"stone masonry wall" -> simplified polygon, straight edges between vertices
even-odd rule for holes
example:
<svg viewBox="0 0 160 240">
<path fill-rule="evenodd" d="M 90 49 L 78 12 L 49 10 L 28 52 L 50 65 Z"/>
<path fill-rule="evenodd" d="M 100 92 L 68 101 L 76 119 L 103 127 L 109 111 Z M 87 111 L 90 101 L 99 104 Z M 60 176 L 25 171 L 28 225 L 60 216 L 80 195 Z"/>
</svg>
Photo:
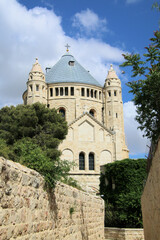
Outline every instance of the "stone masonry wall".
<svg viewBox="0 0 160 240">
<path fill-rule="evenodd" d="M 159 240 L 160 238 L 160 139 L 154 156 L 152 159 L 152 161 L 149 173 L 146 184 L 144 188 L 144 192 L 143 192 L 141 200 L 142 208 L 143 223 L 145 240 Z"/>
<path fill-rule="evenodd" d="M 58 183 L 53 194 L 49 194 L 43 189 L 44 183 L 43 178 L 35 171 L 29 169 L 17 163 L 0 158 L 0 239 L 3 240 L 13 239 L 22 240 L 87 240 L 104 240 L 104 201 L 98 196 L 81 191 L 61 183 Z"/>
<path fill-rule="evenodd" d="M 144 240 L 144 234 L 143 229 L 133 229 L 127 228 L 129 229 L 125 228 L 117 228 L 105 227 L 105 239 L 108 240 Z"/>
</svg>

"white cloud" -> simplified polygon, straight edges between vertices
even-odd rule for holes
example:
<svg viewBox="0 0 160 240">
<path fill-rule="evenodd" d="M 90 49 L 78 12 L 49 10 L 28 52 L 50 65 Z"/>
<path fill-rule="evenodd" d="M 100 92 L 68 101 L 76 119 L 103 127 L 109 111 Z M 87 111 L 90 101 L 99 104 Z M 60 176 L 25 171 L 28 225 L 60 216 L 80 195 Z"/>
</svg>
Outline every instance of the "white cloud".
<svg viewBox="0 0 160 240">
<path fill-rule="evenodd" d="M 89 35 L 96 32 L 96 35 L 100 33 L 101 32 L 107 31 L 107 27 L 106 26 L 107 22 L 106 19 L 100 19 L 98 15 L 91 10 L 89 9 L 85 10 L 84 10 L 79 13 L 77 13 L 74 15 L 73 22 L 72 26 L 77 27 L 81 31 L 87 33 Z"/>
<path fill-rule="evenodd" d="M 147 145 L 150 145 L 148 139 L 143 137 L 143 132 L 139 129 L 137 129 L 139 125 L 135 119 L 136 113 L 136 108 L 133 102 L 129 101 L 129 102 L 124 103 L 124 124 L 126 136 L 126 139 L 127 145 L 130 151 L 130 155 L 134 155 L 141 154 L 147 155 L 148 153 L 148 149 Z"/>
<path fill-rule="evenodd" d="M 121 50 L 94 38 L 90 39 L 82 38 L 77 39 L 72 37 L 68 37 L 63 30 L 61 24 L 61 18 L 55 14 L 53 10 L 48 10 L 44 8 L 37 7 L 29 10 L 20 4 L 15 0 L 0 0 L 0 31 L 1 33 L 0 44 L 0 107 L 8 103 L 14 103 L 12 104 L 22 103 L 21 96 L 26 87 L 26 83 L 28 75 L 34 61 L 35 57 L 38 57 L 43 69 L 48 65 L 53 65 L 60 57 L 65 52 L 64 47 L 67 42 L 72 46 L 72 52 L 82 65 L 90 70 L 97 79 L 104 83 L 104 79 L 107 73 L 107 69 L 110 63 L 114 63 L 118 65 L 122 58 L 121 56 L 122 52 Z"/>
<path fill-rule="evenodd" d="M 47 65 L 53 66 L 65 52 L 64 46 L 68 43 L 71 45 L 71 52 L 79 62 L 83 66 L 98 80 L 103 84 L 108 70 L 111 63 L 113 63 L 116 71 L 120 71 L 118 65 L 123 61 L 121 49 L 114 47 L 100 40 L 93 38 L 76 38 L 67 36 L 63 30 L 61 24 L 61 17 L 56 15 L 53 10 L 48 10 L 44 8 L 37 7 L 29 10 L 20 4 L 15 0 L 0 0 L 0 31 L 1 35 L 0 42 L 0 107 L 13 104 L 14 105 L 22 103 L 22 94 L 26 88 L 26 84 L 29 72 L 31 69 L 36 57 L 39 57 L 39 62 L 44 70 Z M 134 109 L 129 103 L 124 104 L 125 121 L 128 144 L 131 152 L 141 152 L 144 148 L 143 140 L 140 132 L 136 130 L 136 124 L 133 118 L 135 115 L 135 111 L 133 116 L 128 115 L 129 106 Z M 98 24 L 100 20 L 95 17 L 91 25 Z M 134 125 L 134 131 L 131 130 Z"/>
</svg>

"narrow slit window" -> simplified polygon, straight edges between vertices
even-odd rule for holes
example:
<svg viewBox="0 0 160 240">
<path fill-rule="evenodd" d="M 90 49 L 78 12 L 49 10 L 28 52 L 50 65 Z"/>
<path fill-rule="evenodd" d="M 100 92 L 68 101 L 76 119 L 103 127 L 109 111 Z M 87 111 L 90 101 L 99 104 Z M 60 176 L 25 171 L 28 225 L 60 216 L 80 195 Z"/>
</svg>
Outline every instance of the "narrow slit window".
<svg viewBox="0 0 160 240">
<path fill-rule="evenodd" d="M 83 88 L 81 88 L 81 96 L 85 96 L 85 89 Z"/>
<path fill-rule="evenodd" d="M 50 88 L 50 97 L 54 96 L 53 95 L 53 88 Z"/>
<path fill-rule="evenodd" d="M 36 85 L 36 91 L 39 91 L 39 85 Z"/>
<path fill-rule="evenodd" d="M 60 90 L 60 96 L 63 96 L 63 87 L 61 87 Z"/>
<path fill-rule="evenodd" d="M 101 101 L 101 92 L 99 92 L 99 98 Z"/>
<path fill-rule="evenodd" d="M 95 89 L 94 96 L 96 99 L 97 97 L 97 91 Z"/>
<path fill-rule="evenodd" d="M 89 97 L 89 89 L 87 89 L 87 97 Z"/>
<path fill-rule="evenodd" d="M 116 113 L 116 118 L 118 118 L 118 113 Z"/>
<path fill-rule="evenodd" d="M 74 96 L 74 87 L 71 87 L 71 96 Z"/>
<path fill-rule="evenodd" d="M 114 96 L 117 96 L 117 91 L 114 91 Z"/>
<path fill-rule="evenodd" d="M 85 155 L 82 151 L 79 155 L 79 170 L 85 170 Z"/>
<path fill-rule="evenodd" d="M 108 96 L 111 97 L 111 91 L 108 91 Z"/>
<path fill-rule="evenodd" d="M 93 153 L 89 153 L 89 170 L 94 170 L 95 169 L 94 162 L 94 154 Z"/>
<path fill-rule="evenodd" d="M 57 88 L 55 88 L 55 95 L 58 96 L 59 94 L 59 89 Z"/>
<path fill-rule="evenodd" d="M 68 96 L 68 87 L 65 87 L 65 96 Z"/>
<path fill-rule="evenodd" d="M 93 89 L 91 89 L 91 98 L 93 98 Z"/>
</svg>

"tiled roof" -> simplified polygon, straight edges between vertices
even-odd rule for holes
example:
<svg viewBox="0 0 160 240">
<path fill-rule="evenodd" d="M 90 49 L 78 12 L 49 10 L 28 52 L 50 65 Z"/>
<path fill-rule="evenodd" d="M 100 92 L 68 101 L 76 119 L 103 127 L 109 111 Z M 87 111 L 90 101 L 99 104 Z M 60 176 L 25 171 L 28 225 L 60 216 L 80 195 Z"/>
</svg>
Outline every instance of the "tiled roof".
<svg viewBox="0 0 160 240">
<path fill-rule="evenodd" d="M 89 72 L 82 67 L 76 60 L 73 56 L 67 53 L 68 54 L 63 55 L 59 61 L 46 73 L 46 83 L 83 83 L 81 84 L 86 83 L 86 84 L 99 86 L 101 87 L 100 83 L 91 76 Z"/>
</svg>

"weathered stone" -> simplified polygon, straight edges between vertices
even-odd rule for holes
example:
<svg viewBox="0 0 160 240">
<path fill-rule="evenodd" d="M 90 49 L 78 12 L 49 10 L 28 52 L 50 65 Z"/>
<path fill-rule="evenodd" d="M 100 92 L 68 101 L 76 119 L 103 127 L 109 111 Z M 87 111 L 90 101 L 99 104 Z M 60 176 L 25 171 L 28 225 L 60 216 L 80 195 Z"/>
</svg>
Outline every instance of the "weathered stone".
<svg viewBox="0 0 160 240">
<path fill-rule="evenodd" d="M 85 239 L 96 240 L 100 240 L 104 239 L 104 216 L 103 211 L 104 207 L 103 200 L 99 197 L 87 193 L 68 186 L 64 184 L 58 183 L 53 194 L 49 195 L 43 188 L 42 177 L 34 171 L 13 162 L 0 159 L 1 164 L 6 163 L 6 168 L 0 175 L 0 180 L 2 180 L 1 189 L 1 194 L 0 231 L 0 239 L 5 240 L 9 239 L 24 240 L 56 240 L 81 240 Z M 4 176 L 8 176 L 7 182 L 3 182 Z"/>
</svg>

